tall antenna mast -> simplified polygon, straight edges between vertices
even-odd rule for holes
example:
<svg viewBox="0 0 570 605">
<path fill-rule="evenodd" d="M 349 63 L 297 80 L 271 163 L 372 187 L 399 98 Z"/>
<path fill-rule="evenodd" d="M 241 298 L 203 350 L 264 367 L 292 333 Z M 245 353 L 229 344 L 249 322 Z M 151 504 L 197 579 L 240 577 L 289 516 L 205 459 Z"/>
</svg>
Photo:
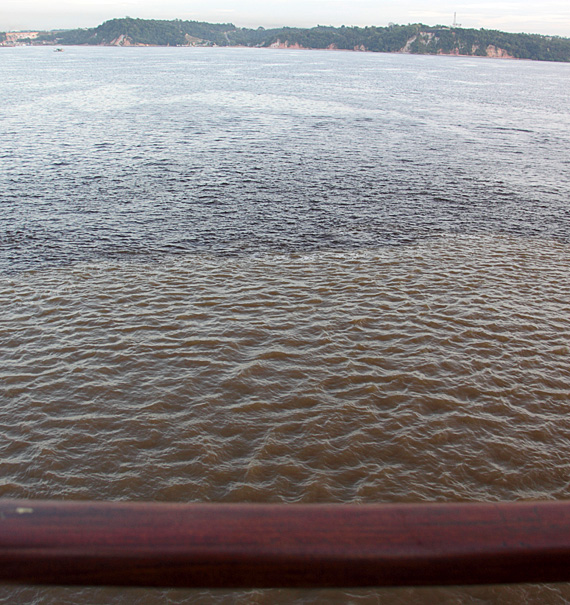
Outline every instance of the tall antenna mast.
<svg viewBox="0 0 570 605">
<path fill-rule="evenodd" d="M 456 16 L 456 12 L 454 12 L 453 28 L 460 27 L 461 27 L 461 24 L 459 23 L 457 23 Z"/>
</svg>

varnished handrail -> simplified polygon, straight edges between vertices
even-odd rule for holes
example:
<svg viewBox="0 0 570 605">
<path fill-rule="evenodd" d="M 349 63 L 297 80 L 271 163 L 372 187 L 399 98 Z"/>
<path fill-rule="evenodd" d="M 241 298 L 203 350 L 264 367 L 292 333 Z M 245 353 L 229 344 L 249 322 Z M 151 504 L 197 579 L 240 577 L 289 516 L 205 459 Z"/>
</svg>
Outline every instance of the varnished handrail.
<svg viewBox="0 0 570 605">
<path fill-rule="evenodd" d="M 0 581 L 18 583 L 88 585 L 199 587 L 325 587 L 470 584 L 570 581 L 570 502 L 495 503 L 477 504 L 329 505 L 195 504 L 30 501 L 0 500 Z"/>
</svg>

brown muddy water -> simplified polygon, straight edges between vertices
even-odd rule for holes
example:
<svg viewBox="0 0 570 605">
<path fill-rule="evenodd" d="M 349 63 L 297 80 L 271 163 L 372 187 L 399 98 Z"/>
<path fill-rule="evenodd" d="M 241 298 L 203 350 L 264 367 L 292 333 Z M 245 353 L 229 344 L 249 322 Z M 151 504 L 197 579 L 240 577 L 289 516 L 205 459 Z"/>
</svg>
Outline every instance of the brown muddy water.
<svg viewBox="0 0 570 605">
<path fill-rule="evenodd" d="M 203 256 L 154 264 L 112 263 L 32 271 L 0 279 L 0 297 L 3 320 L 0 335 L 2 405 L 0 420 L 3 433 L 1 497 L 234 502 L 352 502 L 488 501 L 569 498 L 570 421 L 567 408 L 570 392 L 570 284 L 567 277 L 570 246 L 545 240 L 457 236 L 384 250 L 222 259 Z M 473 602 L 566 602 L 570 589 L 561 587 L 511 587 L 337 591 L 261 591 L 242 593 L 84 589 L 46 589 L 56 602 L 105 602 L 110 598 L 137 602 Z M 14 595 L 23 602 L 38 590 L 22 587 Z"/>
</svg>

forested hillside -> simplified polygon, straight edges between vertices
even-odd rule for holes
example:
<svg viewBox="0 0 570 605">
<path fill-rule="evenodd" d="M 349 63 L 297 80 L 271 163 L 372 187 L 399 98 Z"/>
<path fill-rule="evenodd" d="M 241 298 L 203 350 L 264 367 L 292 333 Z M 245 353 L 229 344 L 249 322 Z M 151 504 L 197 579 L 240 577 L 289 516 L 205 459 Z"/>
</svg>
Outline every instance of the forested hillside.
<svg viewBox="0 0 570 605">
<path fill-rule="evenodd" d="M 212 24 L 199 22 L 175 20 L 171 21 L 126 18 L 107 21 L 95 28 L 53 32 L 40 36 L 37 40 L 64 45 L 144 45 L 177 46 L 192 44 L 194 38 L 194 43 L 202 43 L 206 45 L 228 45 L 227 33 L 237 29 L 233 24 Z"/>
<path fill-rule="evenodd" d="M 446 54 L 507 57 L 548 61 L 570 61 L 570 39 L 561 37 L 530 34 L 515 34 L 492 30 L 478 30 L 416 24 L 403 26 L 393 25 L 386 27 L 339 27 L 319 26 L 308 29 L 297 28 L 255 29 L 238 28 L 232 24 L 215 24 L 200 22 L 176 20 L 166 21 L 125 18 L 108 21 L 95 28 L 46 33 L 38 37 L 37 43 L 68 45 L 92 45 L 237 46 L 267 47 L 271 46 L 355 50 L 379 52 L 401 52 L 417 54 Z"/>
</svg>

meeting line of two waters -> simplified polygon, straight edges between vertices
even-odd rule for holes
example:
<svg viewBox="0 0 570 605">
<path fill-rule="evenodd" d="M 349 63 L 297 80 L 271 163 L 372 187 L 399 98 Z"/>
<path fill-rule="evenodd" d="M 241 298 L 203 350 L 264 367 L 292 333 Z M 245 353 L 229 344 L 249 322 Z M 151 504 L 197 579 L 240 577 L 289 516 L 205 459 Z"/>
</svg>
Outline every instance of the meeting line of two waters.
<svg viewBox="0 0 570 605">
<path fill-rule="evenodd" d="M 192 502 L 351 503 L 568 499 L 570 285 L 567 274 L 570 258 L 568 65 L 474 59 L 245 49 L 70 48 L 59 55 L 41 47 L 3 50 L 0 229 L 1 487 L 1 497 Z M 29 602 L 228 602 L 506 602 L 564 602 L 570 591 L 560 586 L 335 591 L 179 592 L 4 588 L 6 598 Z"/>
</svg>

